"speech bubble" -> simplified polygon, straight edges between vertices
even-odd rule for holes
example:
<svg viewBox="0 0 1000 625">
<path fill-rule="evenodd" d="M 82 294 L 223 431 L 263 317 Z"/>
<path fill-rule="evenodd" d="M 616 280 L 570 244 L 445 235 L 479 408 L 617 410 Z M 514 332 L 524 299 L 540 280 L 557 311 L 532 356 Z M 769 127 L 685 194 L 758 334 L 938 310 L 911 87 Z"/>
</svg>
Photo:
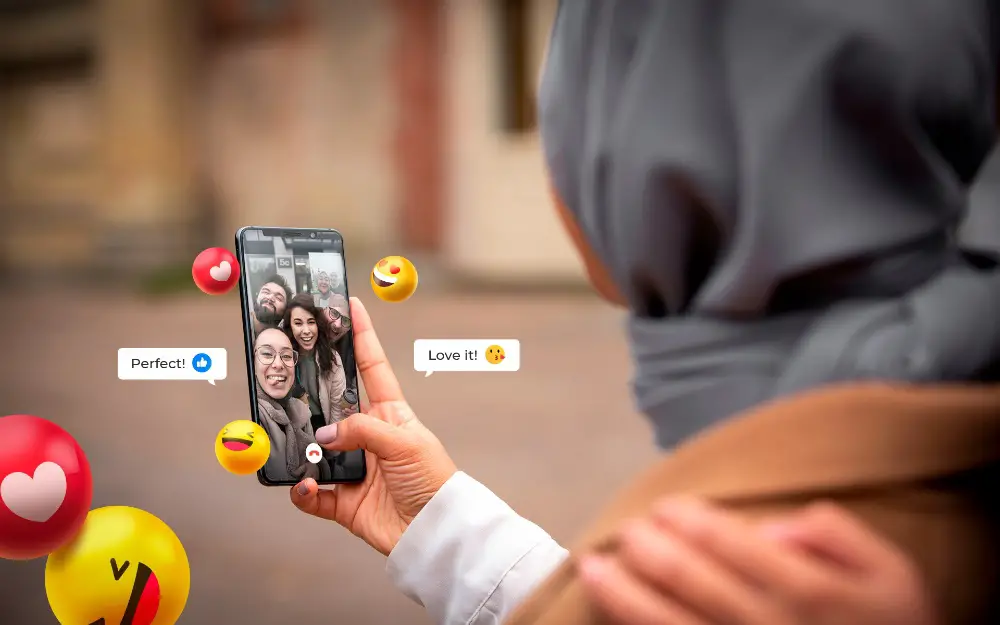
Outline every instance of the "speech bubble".
<svg viewBox="0 0 1000 625">
<path fill-rule="evenodd" d="M 214 386 L 217 380 L 224 380 L 227 376 L 227 351 L 222 348 L 120 348 L 118 352 L 118 376 L 120 380 L 193 380 L 206 381 Z"/>
<path fill-rule="evenodd" d="M 517 372 L 520 367 L 520 342 L 516 339 L 419 339 L 414 341 L 414 370 L 426 373 L 425 378 L 436 372 Z M 502 348 L 504 358 L 495 364 L 487 359 L 487 349 L 497 346 Z"/>
</svg>

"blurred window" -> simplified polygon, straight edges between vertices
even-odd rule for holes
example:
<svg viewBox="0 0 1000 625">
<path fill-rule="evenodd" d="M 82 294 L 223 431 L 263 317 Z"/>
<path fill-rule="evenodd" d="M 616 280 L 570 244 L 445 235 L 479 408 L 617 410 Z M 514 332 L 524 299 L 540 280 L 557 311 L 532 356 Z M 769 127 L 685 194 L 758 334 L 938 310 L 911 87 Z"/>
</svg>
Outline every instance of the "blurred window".
<svg viewBox="0 0 1000 625">
<path fill-rule="evenodd" d="M 532 0 L 495 0 L 499 30 L 500 98 L 500 122 L 502 130 L 509 133 L 521 133 L 535 131 L 537 119 L 534 82 L 537 69 L 534 56 L 534 9 Z"/>
<path fill-rule="evenodd" d="M 34 73 L 61 72 L 66 67 L 87 65 L 92 52 L 96 45 L 94 26 L 98 17 L 96 0 L 0 0 L 0 62 L 3 66 L 0 70 L 0 79 L 17 81 L 24 77 L 32 79 Z"/>
<path fill-rule="evenodd" d="M 43 13 L 54 9 L 73 8 L 93 4 L 93 0 L 0 0 L 0 16 L 14 16 L 22 14 Z"/>
<path fill-rule="evenodd" d="M 313 16 L 310 10 L 312 6 L 305 0 L 207 0 L 207 4 L 210 29 L 210 34 L 219 37 L 230 37 L 282 35 L 292 34 L 301 30 Z"/>
</svg>

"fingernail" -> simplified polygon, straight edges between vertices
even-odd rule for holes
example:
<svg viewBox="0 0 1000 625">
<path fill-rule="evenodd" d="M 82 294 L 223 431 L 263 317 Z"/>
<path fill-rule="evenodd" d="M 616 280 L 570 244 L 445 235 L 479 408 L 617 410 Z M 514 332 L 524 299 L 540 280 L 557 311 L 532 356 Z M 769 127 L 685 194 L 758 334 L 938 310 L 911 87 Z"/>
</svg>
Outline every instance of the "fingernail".
<svg viewBox="0 0 1000 625">
<path fill-rule="evenodd" d="M 317 430 L 315 434 L 317 443 L 321 445 L 333 443 L 332 442 L 336 439 L 338 431 L 338 427 L 337 423 L 332 423 Z"/>
<path fill-rule="evenodd" d="M 298 495 L 305 496 L 309 494 L 309 486 L 304 482 L 298 484 L 297 489 Z"/>
</svg>

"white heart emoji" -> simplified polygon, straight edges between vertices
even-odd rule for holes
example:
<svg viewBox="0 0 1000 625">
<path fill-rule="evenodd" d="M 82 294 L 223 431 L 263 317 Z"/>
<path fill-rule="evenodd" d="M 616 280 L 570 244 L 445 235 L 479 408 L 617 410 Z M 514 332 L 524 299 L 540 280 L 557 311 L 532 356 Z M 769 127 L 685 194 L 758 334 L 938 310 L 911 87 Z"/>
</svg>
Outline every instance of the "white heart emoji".
<svg viewBox="0 0 1000 625">
<path fill-rule="evenodd" d="M 213 266 L 210 270 L 210 276 L 215 280 L 219 282 L 225 282 L 231 277 L 231 264 L 227 261 L 223 261 L 217 266 Z"/>
<path fill-rule="evenodd" d="M 43 462 L 37 466 L 32 477 L 20 472 L 8 474 L 0 484 L 0 500 L 16 515 L 26 520 L 42 523 L 50 519 L 58 510 L 64 501 L 67 487 L 66 476 L 61 466 L 53 462 Z"/>
</svg>

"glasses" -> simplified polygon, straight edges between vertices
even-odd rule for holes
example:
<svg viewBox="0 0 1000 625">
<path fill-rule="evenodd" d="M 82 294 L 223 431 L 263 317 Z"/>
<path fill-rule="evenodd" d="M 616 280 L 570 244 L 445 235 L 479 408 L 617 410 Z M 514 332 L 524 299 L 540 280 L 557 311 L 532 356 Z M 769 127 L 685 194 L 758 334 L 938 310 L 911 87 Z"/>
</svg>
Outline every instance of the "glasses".
<svg viewBox="0 0 1000 625">
<path fill-rule="evenodd" d="M 339 320 L 344 328 L 351 328 L 351 319 L 346 315 L 344 315 L 337 310 L 333 308 L 329 308 L 327 309 L 329 316 L 330 314 L 331 321 L 337 321 Z"/>
<path fill-rule="evenodd" d="M 276 357 L 280 357 L 283 364 L 289 367 L 293 367 L 297 364 L 298 354 L 295 350 L 283 350 L 277 353 L 274 349 L 267 347 L 261 347 L 255 350 L 255 355 L 260 364 L 268 366 L 274 363 Z"/>
</svg>

